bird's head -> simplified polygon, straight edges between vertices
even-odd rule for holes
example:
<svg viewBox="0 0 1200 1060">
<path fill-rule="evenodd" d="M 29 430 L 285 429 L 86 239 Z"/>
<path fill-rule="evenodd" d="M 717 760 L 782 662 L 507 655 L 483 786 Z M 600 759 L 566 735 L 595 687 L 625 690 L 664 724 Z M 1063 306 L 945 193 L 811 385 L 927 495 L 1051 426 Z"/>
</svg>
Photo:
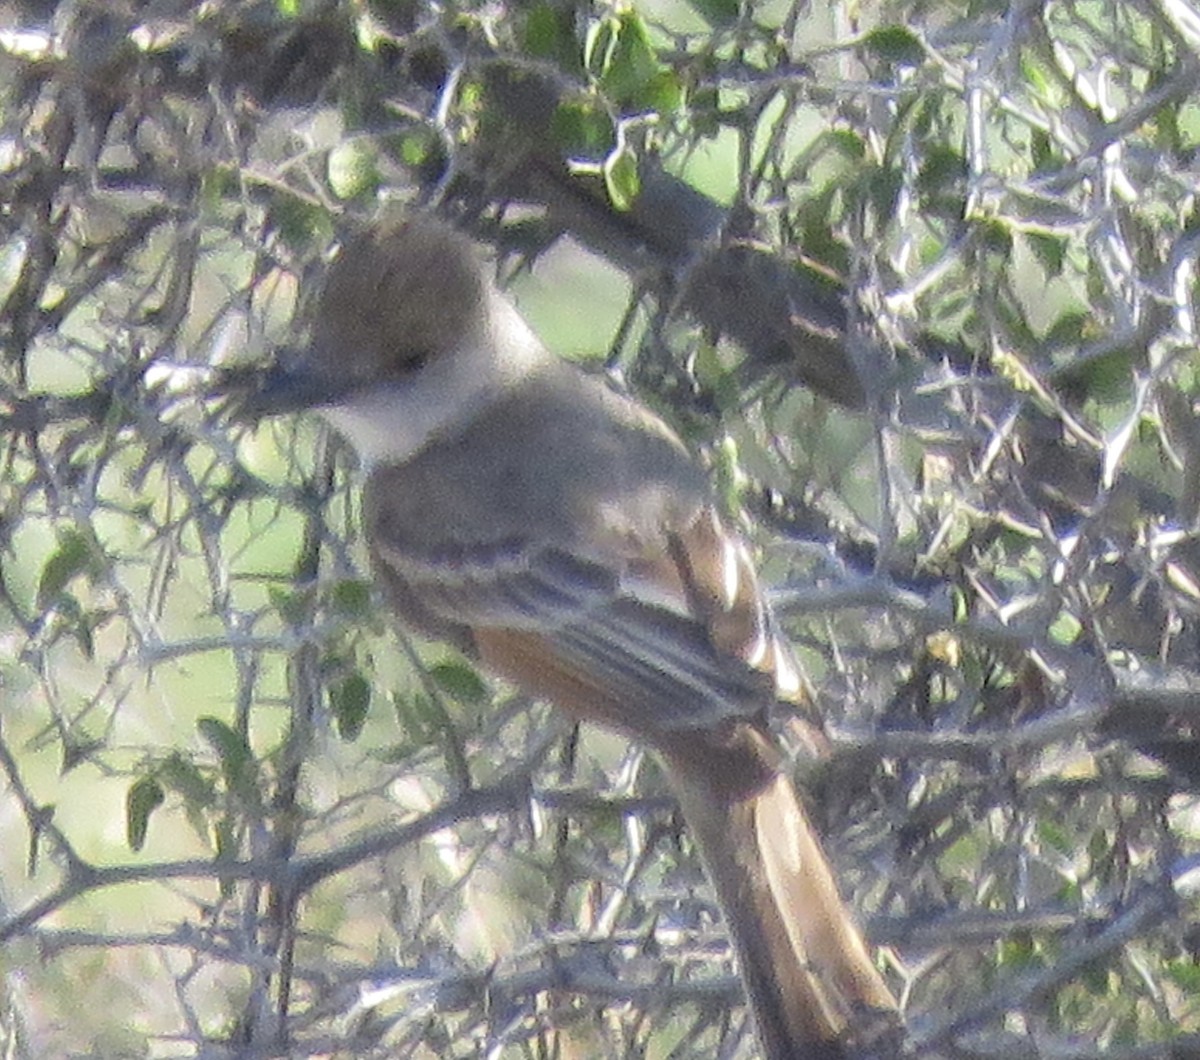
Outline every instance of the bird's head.
<svg viewBox="0 0 1200 1060">
<path fill-rule="evenodd" d="M 282 353 L 258 392 L 247 403 L 248 414 L 261 416 L 343 403 L 360 391 L 377 386 L 403 383 L 432 361 L 483 339 L 488 327 L 489 284 L 470 241 L 444 223 L 425 216 L 372 226 L 348 237 L 331 267 L 316 307 L 308 345 Z"/>
</svg>

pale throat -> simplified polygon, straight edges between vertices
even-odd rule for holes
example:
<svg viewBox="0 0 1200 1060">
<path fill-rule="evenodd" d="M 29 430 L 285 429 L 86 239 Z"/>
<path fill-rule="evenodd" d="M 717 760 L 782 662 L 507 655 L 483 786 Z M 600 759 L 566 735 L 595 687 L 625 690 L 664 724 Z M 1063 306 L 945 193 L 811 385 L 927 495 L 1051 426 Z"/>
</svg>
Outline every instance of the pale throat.
<svg viewBox="0 0 1200 1060">
<path fill-rule="evenodd" d="M 510 304 L 493 292 L 488 328 L 480 338 L 430 357 L 424 366 L 407 378 L 385 380 L 359 391 L 352 400 L 315 409 L 329 424 L 352 444 L 365 468 L 405 462 L 437 438 L 453 434 L 479 415 L 487 406 L 552 357 Z"/>
</svg>

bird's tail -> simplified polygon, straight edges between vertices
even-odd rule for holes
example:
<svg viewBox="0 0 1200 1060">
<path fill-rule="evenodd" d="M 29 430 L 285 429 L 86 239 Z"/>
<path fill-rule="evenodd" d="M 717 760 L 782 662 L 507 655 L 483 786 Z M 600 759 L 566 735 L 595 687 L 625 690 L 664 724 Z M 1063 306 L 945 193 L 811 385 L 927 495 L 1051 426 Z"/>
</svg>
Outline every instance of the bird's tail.
<svg viewBox="0 0 1200 1060">
<path fill-rule="evenodd" d="M 895 1001 L 871 959 L 863 939 L 841 897 L 817 835 L 788 777 L 781 770 L 778 751 L 754 726 L 743 724 L 722 737 L 706 731 L 679 734 L 659 748 L 691 833 L 699 847 L 734 941 L 742 977 L 768 1060 L 841 1060 L 852 1057 L 900 1055 L 903 1032 Z"/>
</svg>

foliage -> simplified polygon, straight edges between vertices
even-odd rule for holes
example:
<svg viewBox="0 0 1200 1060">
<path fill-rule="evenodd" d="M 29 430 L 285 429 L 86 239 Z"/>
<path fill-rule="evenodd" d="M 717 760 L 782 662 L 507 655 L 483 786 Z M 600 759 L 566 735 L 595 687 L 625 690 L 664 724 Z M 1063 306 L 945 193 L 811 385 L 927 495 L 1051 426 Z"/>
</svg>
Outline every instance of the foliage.
<svg viewBox="0 0 1200 1060">
<path fill-rule="evenodd" d="M 1197 20 L 1183 2 L 777 2 L 429 4 L 423 0 L 215 0 L 211 3 L 10 5 L 13 27 L 0 33 L 0 448 L 0 806 L 5 1055 L 457 1055 L 752 1056 L 753 1048 L 713 905 L 652 761 L 608 734 L 576 731 L 482 679 L 462 660 L 390 630 L 372 593 L 356 525 L 356 473 L 345 450 L 311 423 L 248 427 L 219 396 L 221 381 L 300 339 L 306 309 L 340 225 L 390 202 L 441 208 L 506 261 L 579 262 L 563 234 L 629 276 L 629 306 L 604 337 L 608 366 L 671 421 L 711 466 L 722 498 L 755 535 L 839 752 L 810 785 L 836 864 L 899 992 L 921 1056 L 1147 1056 L 1168 1040 L 1182 1055 L 1200 1036 L 1195 920 L 1200 470 L 1194 315 Z M 576 344 L 594 343 L 602 324 L 590 281 L 566 293 Z"/>
</svg>

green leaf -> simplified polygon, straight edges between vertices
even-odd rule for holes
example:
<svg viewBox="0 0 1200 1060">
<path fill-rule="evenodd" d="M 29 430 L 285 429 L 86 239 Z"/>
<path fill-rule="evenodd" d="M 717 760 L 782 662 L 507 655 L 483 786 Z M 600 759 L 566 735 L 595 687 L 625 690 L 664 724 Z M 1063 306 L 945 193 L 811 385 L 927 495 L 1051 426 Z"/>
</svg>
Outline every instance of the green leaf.
<svg viewBox="0 0 1200 1060">
<path fill-rule="evenodd" d="M 604 94 L 620 106 L 652 107 L 649 97 L 655 95 L 654 83 L 665 68 L 659 61 L 651 42 L 645 22 L 634 11 L 624 11 L 605 19 L 589 34 L 587 51 L 588 65 Z"/>
<path fill-rule="evenodd" d="M 639 93 L 636 101 L 641 106 L 652 110 L 660 114 L 668 114 L 680 109 L 685 99 L 685 92 L 682 82 L 674 70 L 664 67 L 648 81 L 643 90 Z"/>
<path fill-rule="evenodd" d="M 1130 348 L 1122 347 L 1076 363 L 1067 365 L 1053 376 L 1055 384 L 1063 393 L 1069 393 L 1077 399 L 1089 399 L 1104 402 L 1118 401 L 1127 395 L 1132 385 L 1134 356 Z"/>
<path fill-rule="evenodd" d="M 236 172 L 232 167 L 217 165 L 213 165 L 207 169 L 201 180 L 200 201 L 205 209 L 214 211 L 221 207 L 226 200 L 233 198 L 240 192 L 241 186 Z"/>
<path fill-rule="evenodd" d="M 598 160 L 613 142 L 613 125 L 610 117 L 596 99 L 563 101 L 557 108 L 552 119 L 552 134 L 557 145 L 569 154 L 582 155 Z"/>
<path fill-rule="evenodd" d="M 1049 278 L 1056 278 L 1061 276 L 1068 248 L 1068 242 L 1066 238 L 1047 233 L 1025 232 L 1025 239 Z"/>
<path fill-rule="evenodd" d="M 917 65 L 925 59 L 925 50 L 918 36 L 904 26 L 887 26 L 871 31 L 864 40 L 864 44 L 868 51 L 884 61 L 900 64 Z"/>
<path fill-rule="evenodd" d="M 746 477 L 741 467 L 739 450 L 736 439 L 726 434 L 713 449 L 714 465 L 714 477 L 716 481 L 718 493 L 726 510 L 737 512 L 742 506 L 742 495 L 746 482 Z"/>
<path fill-rule="evenodd" d="M 1045 170 L 1052 167 L 1056 169 L 1061 167 L 1061 160 L 1055 151 L 1049 134 L 1043 130 L 1036 128 L 1031 130 L 1030 145 L 1031 158 L 1035 170 Z"/>
<path fill-rule="evenodd" d="M 689 119 L 693 133 L 699 139 L 705 139 L 717 136 L 721 128 L 720 94 L 716 86 L 706 86 L 693 89 L 690 95 Z"/>
<path fill-rule="evenodd" d="M 94 738 L 70 732 L 65 735 L 62 746 L 62 752 L 61 773 L 65 774 L 90 758 L 92 754 L 104 746 L 104 741 Z"/>
<path fill-rule="evenodd" d="M 354 619 L 361 619 L 371 614 L 371 585 L 362 579 L 343 579 L 335 584 L 329 593 L 329 605 L 334 612 L 343 617 Z"/>
<path fill-rule="evenodd" d="M 1051 640 L 1065 646 L 1069 646 L 1075 643 L 1079 636 L 1082 628 L 1079 620 L 1069 613 L 1062 611 L 1049 627 L 1048 634 Z"/>
<path fill-rule="evenodd" d="M 126 819 L 127 841 L 132 850 L 139 851 L 143 848 L 147 833 L 150 814 L 164 802 L 165 795 L 162 785 L 153 777 L 145 777 L 138 779 L 129 789 L 126 801 Z"/>
<path fill-rule="evenodd" d="M 1185 960 L 1171 960 L 1166 967 L 1166 974 L 1171 980 L 1194 996 L 1200 996 L 1200 965 L 1190 958 Z"/>
<path fill-rule="evenodd" d="M 527 13 L 522 27 L 521 38 L 525 52 L 540 58 L 553 58 L 559 49 L 560 24 L 557 12 L 548 3 L 537 3 Z"/>
<path fill-rule="evenodd" d="M 1074 841 L 1068 833 L 1058 822 L 1048 819 L 1044 819 L 1037 824 L 1037 833 L 1040 840 L 1056 852 L 1062 855 L 1070 855 L 1074 849 Z"/>
<path fill-rule="evenodd" d="M 186 804 L 198 807 L 210 807 L 216 802 L 216 793 L 210 779 L 198 769 L 193 761 L 176 750 L 158 765 L 156 775 L 163 785 L 180 796 Z"/>
<path fill-rule="evenodd" d="M 215 825 L 213 831 L 216 861 L 229 860 L 235 857 L 237 853 L 237 842 L 234 821 L 230 816 L 224 815 Z M 220 894 L 224 898 L 229 898 L 234 893 L 235 881 L 225 876 L 220 876 L 219 881 Z"/>
<path fill-rule="evenodd" d="M 469 705 L 476 705 L 485 701 L 489 696 L 488 686 L 475 669 L 463 660 L 447 660 L 436 664 L 429 669 L 429 675 L 442 691 L 458 702 Z"/>
<path fill-rule="evenodd" d="M 966 177 L 967 169 L 964 155 L 956 149 L 946 145 L 932 144 L 926 153 L 918 175 L 918 189 L 925 194 L 942 192 L 955 187 Z"/>
<path fill-rule="evenodd" d="M 617 30 L 617 20 L 606 17 L 593 22 L 589 27 L 585 37 L 584 50 L 584 61 L 587 71 L 595 77 L 599 78 L 610 61 L 612 50 L 614 49 Z"/>
<path fill-rule="evenodd" d="M 344 741 L 351 742 L 360 735 L 369 711 L 371 696 L 371 684 L 358 670 L 341 677 L 330 685 L 328 692 L 330 708 L 333 714 L 338 735 Z"/>
<path fill-rule="evenodd" d="M 1093 321 L 1093 314 L 1079 309 L 1071 309 L 1060 314 L 1044 334 L 1044 341 L 1047 346 L 1055 348 L 1075 347 L 1083 341 Z"/>
<path fill-rule="evenodd" d="M 697 384 L 703 393 L 710 395 L 720 411 L 734 409 L 743 399 L 738 375 L 723 360 L 716 344 L 709 341 L 702 341 L 696 346 L 692 368 Z"/>
<path fill-rule="evenodd" d="M 1027 932 L 1018 931 L 999 942 L 998 950 L 999 962 L 1001 966 L 1009 970 L 1022 970 L 1040 967 L 1042 963 L 1035 945 Z"/>
<path fill-rule="evenodd" d="M 688 4 L 703 18 L 711 25 L 718 28 L 725 28 L 738 20 L 741 8 L 739 0 L 687 0 Z"/>
<path fill-rule="evenodd" d="M 255 765 L 250 747 L 242 735 L 218 718 L 207 716 L 197 720 L 197 728 L 200 734 L 216 752 L 227 790 L 250 800 L 256 800 Z"/>
<path fill-rule="evenodd" d="M 628 211 L 632 206 L 640 190 L 640 180 L 636 156 L 628 148 L 620 146 L 608 155 L 602 167 L 607 193 L 615 209 L 622 212 Z"/>
<path fill-rule="evenodd" d="M 436 741 L 442 716 L 434 708 L 428 696 L 420 693 L 405 693 L 395 692 L 390 696 L 399 727 L 405 735 L 405 754 L 410 754 L 413 748 L 429 746 Z"/>
<path fill-rule="evenodd" d="M 360 138 L 345 142 L 332 150 L 328 158 L 328 178 L 331 190 L 339 199 L 348 200 L 375 193 L 379 185 L 380 179 L 374 147 L 367 141 Z"/>
<path fill-rule="evenodd" d="M 891 166 L 874 165 L 867 167 L 863 175 L 864 188 L 876 213 L 884 217 L 892 217 L 895 213 L 896 201 L 902 186 L 902 174 L 898 168 Z"/>
<path fill-rule="evenodd" d="M 998 218 L 991 218 L 977 221 L 975 225 L 981 246 L 991 251 L 1000 253 L 1006 257 L 1011 254 L 1012 244 L 1012 231 L 1004 221 Z"/>
<path fill-rule="evenodd" d="M 581 69 L 581 57 L 575 32 L 573 7 L 548 3 L 542 0 L 529 9 L 520 28 L 520 38 L 523 52 L 529 56 L 552 61 L 564 72 L 578 74 Z"/>
<path fill-rule="evenodd" d="M 822 139 L 834 153 L 852 162 L 861 162 L 866 154 L 866 145 L 863 137 L 858 133 L 849 129 L 832 129 L 824 133 Z"/>
<path fill-rule="evenodd" d="M 333 233 L 331 220 L 327 211 L 290 193 L 280 191 L 272 194 L 268 214 L 268 229 L 277 232 L 281 241 L 291 250 L 301 254 L 310 252 L 315 245 L 327 242 Z"/>
<path fill-rule="evenodd" d="M 424 130 L 419 130 L 407 134 L 400 138 L 399 151 L 399 158 L 407 166 L 416 167 L 425 163 L 432 153 L 433 145 L 430 135 Z"/>
<path fill-rule="evenodd" d="M 1052 87 L 1054 83 L 1053 77 L 1041 61 L 1038 48 L 1021 48 L 1019 52 L 1019 68 L 1026 82 L 1034 94 L 1045 99 L 1054 96 Z"/>
<path fill-rule="evenodd" d="M 57 601 L 71 581 L 80 575 L 94 570 L 92 546 L 88 537 L 78 530 L 72 528 L 59 531 L 57 538 L 57 546 L 44 563 L 39 578 L 36 600 L 38 609 L 44 610 Z"/>
<path fill-rule="evenodd" d="M 82 612 L 79 620 L 71 631 L 83 655 L 90 660 L 94 659 L 95 652 L 94 631 L 112 616 L 112 612 L 108 610 Z"/>
<path fill-rule="evenodd" d="M 269 586 L 266 592 L 271 605 L 289 626 L 302 625 L 310 618 L 311 608 L 311 598 L 307 590 L 294 590 L 282 588 L 278 586 Z"/>
</svg>

